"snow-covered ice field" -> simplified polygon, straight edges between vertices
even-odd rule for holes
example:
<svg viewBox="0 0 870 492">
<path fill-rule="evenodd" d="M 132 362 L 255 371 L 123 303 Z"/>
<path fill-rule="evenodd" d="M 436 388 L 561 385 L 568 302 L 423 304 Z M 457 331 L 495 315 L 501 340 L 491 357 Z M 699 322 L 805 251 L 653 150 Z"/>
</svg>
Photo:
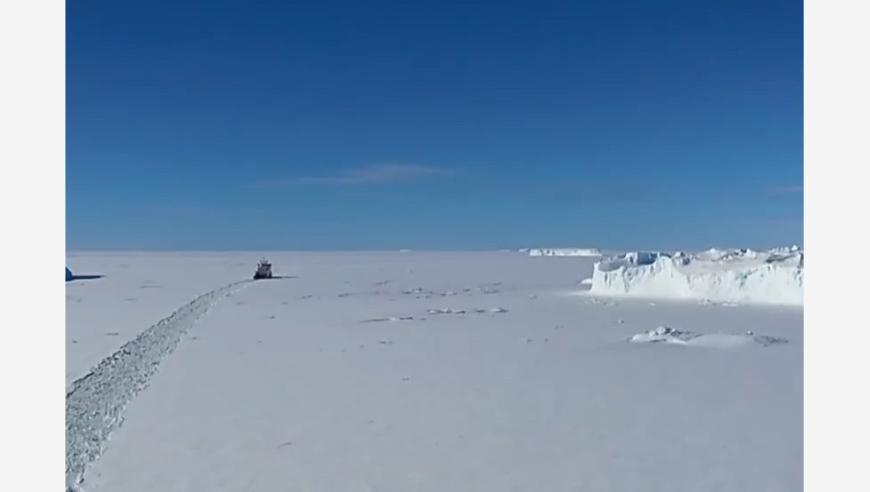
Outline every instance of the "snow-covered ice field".
<svg viewBox="0 0 870 492">
<path fill-rule="evenodd" d="M 154 337 L 171 332 L 181 337 L 174 351 L 151 351 L 140 360 L 159 365 L 157 372 L 136 380 L 145 388 L 132 395 L 100 456 L 88 464 L 81 487 L 87 491 L 510 491 L 794 491 L 802 489 L 802 308 L 592 296 L 581 280 L 592 276 L 594 257 L 533 257 L 520 253 L 361 252 L 357 253 L 270 253 L 275 273 L 292 278 L 243 283 L 208 301 L 210 308 L 194 323 L 174 332 L 172 321 L 159 326 Z M 198 296 L 251 277 L 259 253 L 70 253 L 67 265 L 77 274 L 105 274 L 104 278 L 67 283 L 67 387 L 85 387 L 89 370 L 114 352 L 121 362 L 100 370 L 109 377 L 150 338 L 136 337 Z M 87 388 L 99 395 L 107 384 Z"/>
</svg>

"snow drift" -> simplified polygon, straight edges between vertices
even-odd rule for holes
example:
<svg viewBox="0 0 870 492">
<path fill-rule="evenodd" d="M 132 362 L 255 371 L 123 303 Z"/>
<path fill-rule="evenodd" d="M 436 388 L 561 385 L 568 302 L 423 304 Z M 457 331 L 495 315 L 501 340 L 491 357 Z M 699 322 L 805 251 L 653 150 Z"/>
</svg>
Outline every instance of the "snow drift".
<svg viewBox="0 0 870 492">
<path fill-rule="evenodd" d="M 697 254 L 652 252 L 631 252 L 599 261 L 594 266 L 591 293 L 599 295 L 626 295 L 656 298 L 701 299 L 714 301 L 803 305 L 804 252 L 795 245 L 790 248 L 779 248 L 766 251 L 755 251 L 747 249 L 709 250 Z"/>
<path fill-rule="evenodd" d="M 591 257 L 601 256 L 601 252 L 595 248 L 535 248 L 529 250 L 529 256 L 568 256 Z"/>
</svg>

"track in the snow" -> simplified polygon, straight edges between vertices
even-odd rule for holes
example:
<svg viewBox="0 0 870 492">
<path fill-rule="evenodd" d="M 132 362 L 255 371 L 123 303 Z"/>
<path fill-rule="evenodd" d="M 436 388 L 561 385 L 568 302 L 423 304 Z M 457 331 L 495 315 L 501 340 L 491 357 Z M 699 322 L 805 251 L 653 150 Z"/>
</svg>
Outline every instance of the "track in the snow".
<svg viewBox="0 0 870 492">
<path fill-rule="evenodd" d="M 198 318 L 207 312 L 219 299 L 252 282 L 248 280 L 228 285 L 201 295 L 123 345 L 112 355 L 104 359 L 87 374 L 73 382 L 66 396 L 66 487 L 68 492 L 80 490 L 86 467 L 100 456 L 109 435 L 122 424 L 124 410 L 135 395 L 147 387 L 150 379 L 158 369 L 160 362 L 174 350 L 182 338 L 192 327 Z"/>
</svg>

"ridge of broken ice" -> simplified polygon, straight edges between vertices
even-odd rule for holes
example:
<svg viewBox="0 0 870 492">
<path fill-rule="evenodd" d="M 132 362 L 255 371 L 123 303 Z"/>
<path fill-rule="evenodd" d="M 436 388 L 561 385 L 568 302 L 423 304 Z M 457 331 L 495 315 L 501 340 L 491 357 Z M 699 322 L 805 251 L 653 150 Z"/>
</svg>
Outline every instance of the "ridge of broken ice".
<svg viewBox="0 0 870 492">
<path fill-rule="evenodd" d="M 720 249 L 712 248 L 698 253 L 632 252 L 603 259 L 595 263 L 590 292 L 597 295 L 623 295 L 655 298 L 698 299 L 715 301 L 799 305 L 803 303 L 803 274 L 804 254 L 801 248 L 794 246 L 786 248 L 777 248 L 765 251 L 756 251 L 749 249 Z"/>
</svg>

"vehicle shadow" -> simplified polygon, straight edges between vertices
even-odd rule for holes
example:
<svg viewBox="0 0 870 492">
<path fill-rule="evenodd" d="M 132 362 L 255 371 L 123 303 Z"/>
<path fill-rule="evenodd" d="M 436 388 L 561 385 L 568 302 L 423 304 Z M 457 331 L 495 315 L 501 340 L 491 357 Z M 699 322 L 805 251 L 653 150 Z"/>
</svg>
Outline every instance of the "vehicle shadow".
<svg viewBox="0 0 870 492">
<path fill-rule="evenodd" d="M 65 276 L 66 282 L 74 281 L 79 280 L 86 280 L 99 279 L 105 276 L 101 274 L 83 275 L 76 275 L 71 272 L 68 267 L 65 270 Z"/>
<path fill-rule="evenodd" d="M 66 279 L 67 282 L 79 280 L 89 280 L 102 278 L 106 275 L 98 274 L 94 274 L 96 275 L 73 275 L 67 278 Z"/>
</svg>

